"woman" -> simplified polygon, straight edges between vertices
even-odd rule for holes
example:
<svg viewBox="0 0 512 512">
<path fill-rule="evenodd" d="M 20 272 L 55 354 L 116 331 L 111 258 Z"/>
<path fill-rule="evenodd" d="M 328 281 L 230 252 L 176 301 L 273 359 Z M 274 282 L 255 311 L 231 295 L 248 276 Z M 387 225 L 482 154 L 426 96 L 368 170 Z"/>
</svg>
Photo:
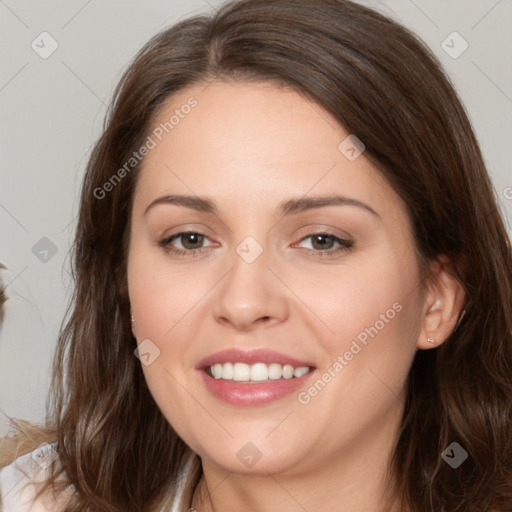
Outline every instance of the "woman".
<svg viewBox="0 0 512 512">
<path fill-rule="evenodd" d="M 21 433 L 11 444 L 3 481 L 23 474 L 24 491 L 3 492 L 5 510 L 17 510 L 37 490 L 36 507 L 70 511 L 122 511 L 341 510 L 435 512 L 510 510 L 512 499 L 511 397 L 512 327 L 512 267 L 510 245 L 480 150 L 462 105 L 435 58 L 410 32 L 378 13 L 346 0 L 244 0 L 227 5 L 213 16 L 188 19 L 154 37 L 138 55 L 117 87 L 104 131 L 92 153 L 83 184 L 74 252 L 75 293 L 71 313 L 59 339 L 47 430 L 25 429 L 34 439 L 30 449 Z"/>
</svg>

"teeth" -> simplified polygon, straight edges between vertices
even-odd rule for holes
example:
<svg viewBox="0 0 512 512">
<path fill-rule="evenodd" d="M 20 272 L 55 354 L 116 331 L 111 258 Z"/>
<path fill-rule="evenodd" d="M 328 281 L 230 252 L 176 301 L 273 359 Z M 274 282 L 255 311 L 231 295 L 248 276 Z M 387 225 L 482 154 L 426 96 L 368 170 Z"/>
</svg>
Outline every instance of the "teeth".
<svg viewBox="0 0 512 512">
<path fill-rule="evenodd" d="M 233 364 L 229 363 L 225 363 L 224 365 L 219 365 L 220 369 L 220 371 L 219 372 L 224 379 L 232 379 L 234 371 Z"/>
<path fill-rule="evenodd" d="M 293 373 L 294 377 L 298 378 L 299 377 L 306 375 L 308 372 L 309 374 L 309 367 L 299 367 L 295 369 Z"/>
<path fill-rule="evenodd" d="M 269 379 L 272 380 L 276 380 L 281 378 L 282 376 L 282 368 L 281 364 L 273 363 L 268 366 L 268 371 Z"/>
<path fill-rule="evenodd" d="M 256 363 L 250 367 L 250 381 L 264 381 L 268 380 L 268 369 L 266 365 L 262 363 Z M 241 362 L 236 364 L 242 364 Z M 245 367 L 249 365 L 243 365 Z M 224 379 L 224 374 L 223 377 Z"/>
<path fill-rule="evenodd" d="M 284 365 L 282 371 L 283 378 L 287 379 L 291 379 L 293 376 L 294 368 L 290 365 Z"/>
<path fill-rule="evenodd" d="M 254 382 L 261 382 L 269 380 L 288 379 L 301 377 L 309 373 L 310 367 L 299 367 L 295 368 L 290 365 L 282 365 L 277 363 L 273 363 L 269 365 L 262 363 L 258 363 L 251 365 L 239 362 L 233 363 L 228 363 L 212 365 L 209 369 L 212 376 L 216 379 L 231 380 L 241 382 L 253 381 Z"/>
</svg>

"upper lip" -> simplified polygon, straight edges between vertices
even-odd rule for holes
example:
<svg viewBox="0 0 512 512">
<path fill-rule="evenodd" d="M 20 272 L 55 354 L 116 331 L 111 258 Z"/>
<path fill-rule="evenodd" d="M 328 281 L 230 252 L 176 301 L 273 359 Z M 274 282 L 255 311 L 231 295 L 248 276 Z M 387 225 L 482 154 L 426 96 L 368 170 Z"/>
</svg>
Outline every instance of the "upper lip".
<svg viewBox="0 0 512 512">
<path fill-rule="evenodd" d="M 267 364 L 276 363 L 283 365 L 290 365 L 294 367 L 310 367 L 314 366 L 311 362 L 299 360 L 285 355 L 272 350 L 264 349 L 263 348 L 250 350 L 244 350 L 236 348 L 230 348 L 212 354 L 203 359 L 197 364 L 196 369 L 203 369 L 218 364 L 223 364 L 229 362 L 234 363 L 239 362 L 247 364 L 263 363 Z"/>
</svg>

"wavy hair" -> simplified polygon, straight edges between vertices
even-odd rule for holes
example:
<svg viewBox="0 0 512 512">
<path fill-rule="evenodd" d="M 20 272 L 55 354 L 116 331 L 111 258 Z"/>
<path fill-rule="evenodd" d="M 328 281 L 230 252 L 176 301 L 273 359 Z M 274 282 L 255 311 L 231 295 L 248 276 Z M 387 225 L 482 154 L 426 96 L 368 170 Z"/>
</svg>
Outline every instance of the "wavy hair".
<svg viewBox="0 0 512 512">
<path fill-rule="evenodd" d="M 147 387 L 138 359 L 133 354 L 136 343 L 130 327 L 126 264 L 133 193 L 140 165 L 134 166 L 103 199 L 97 192 L 145 141 L 156 116 L 174 94 L 188 86 L 213 80 L 273 82 L 293 89 L 327 110 L 344 128 L 364 142 L 366 155 L 406 203 L 414 231 L 418 261 L 434 261 L 444 254 L 466 293 L 465 316 L 445 343 L 433 350 L 418 351 L 409 372 L 407 400 L 390 470 L 398 476 L 395 496 L 404 509 L 417 512 L 509 511 L 512 501 L 512 260 L 510 244 L 491 181 L 466 111 L 435 56 L 414 34 L 385 15 L 347 0 L 243 0 L 230 2 L 211 14 L 188 18 L 159 33 L 145 45 L 122 76 L 110 104 L 102 134 L 91 152 L 83 183 L 71 264 L 76 287 L 58 338 L 46 424 L 55 432 L 60 465 L 47 483 L 53 485 L 60 476 L 76 490 L 65 512 L 156 512 L 172 501 L 185 463 L 193 454 L 161 413 Z M 458 469 L 453 469 L 440 458 L 444 449 L 456 440 L 470 456 Z M 191 496 L 202 470 L 197 457 L 186 496 Z"/>
</svg>

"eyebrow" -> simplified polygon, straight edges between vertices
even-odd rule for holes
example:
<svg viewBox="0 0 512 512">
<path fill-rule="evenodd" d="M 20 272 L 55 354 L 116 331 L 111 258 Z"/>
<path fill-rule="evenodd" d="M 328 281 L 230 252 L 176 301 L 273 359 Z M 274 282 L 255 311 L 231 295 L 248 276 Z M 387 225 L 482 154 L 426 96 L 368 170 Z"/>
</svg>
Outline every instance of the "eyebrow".
<svg viewBox="0 0 512 512">
<path fill-rule="evenodd" d="M 368 205 L 358 200 L 344 196 L 334 195 L 327 196 L 321 196 L 305 197 L 283 201 L 276 209 L 276 214 L 280 216 L 284 216 L 296 214 L 307 210 L 329 206 L 354 206 L 365 210 L 380 219 L 380 215 L 372 208 Z M 165 204 L 180 205 L 194 210 L 211 214 L 218 215 L 219 211 L 214 202 L 206 198 L 202 198 L 197 196 L 183 195 L 166 195 L 156 199 L 149 204 L 145 210 L 143 215 L 147 215 L 148 211 L 157 205 Z"/>
</svg>

